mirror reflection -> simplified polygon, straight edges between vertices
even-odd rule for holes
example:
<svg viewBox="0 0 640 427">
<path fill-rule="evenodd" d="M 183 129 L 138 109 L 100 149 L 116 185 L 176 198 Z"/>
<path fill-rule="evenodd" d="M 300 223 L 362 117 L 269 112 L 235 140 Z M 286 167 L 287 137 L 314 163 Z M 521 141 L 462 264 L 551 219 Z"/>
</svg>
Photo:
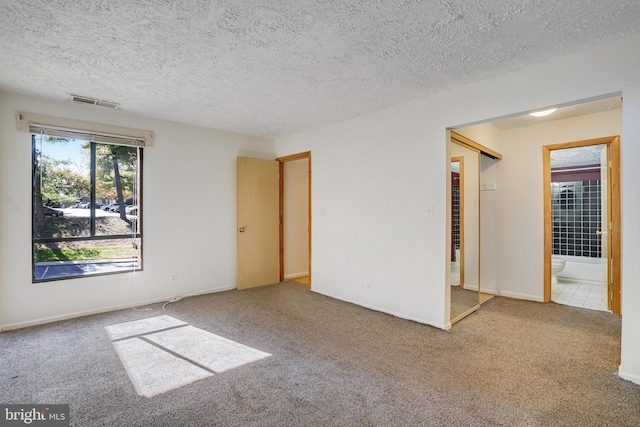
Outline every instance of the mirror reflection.
<svg viewBox="0 0 640 427">
<path fill-rule="evenodd" d="M 451 321 L 455 322 L 479 306 L 479 218 L 480 211 L 479 198 L 479 153 L 460 145 L 451 143 L 451 210 L 452 214 L 450 262 L 451 266 Z"/>
</svg>

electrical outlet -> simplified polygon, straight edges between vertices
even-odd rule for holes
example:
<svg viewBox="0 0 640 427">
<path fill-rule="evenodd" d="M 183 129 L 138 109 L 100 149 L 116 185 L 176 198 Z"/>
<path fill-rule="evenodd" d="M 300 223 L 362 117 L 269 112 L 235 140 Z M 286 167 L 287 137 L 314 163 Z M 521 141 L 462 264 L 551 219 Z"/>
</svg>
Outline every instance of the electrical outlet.
<svg viewBox="0 0 640 427">
<path fill-rule="evenodd" d="M 175 283 L 177 280 L 177 273 L 171 273 L 169 277 L 169 282 L 171 283 Z"/>
</svg>

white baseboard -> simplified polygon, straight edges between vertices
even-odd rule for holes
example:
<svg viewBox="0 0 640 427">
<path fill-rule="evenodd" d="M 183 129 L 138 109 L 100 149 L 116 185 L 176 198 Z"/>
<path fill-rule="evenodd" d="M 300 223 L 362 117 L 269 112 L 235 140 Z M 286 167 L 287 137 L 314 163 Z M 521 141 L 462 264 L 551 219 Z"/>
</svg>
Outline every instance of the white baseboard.
<svg viewBox="0 0 640 427">
<path fill-rule="evenodd" d="M 367 304 L 363 304 L 359 302 L 355 302 L 347 299 L 335 296 L 331 294 L 311 289 L 311 291 L 331 298 L 349 303 L 369 309 L 391 315 L 403 319 L 412 321 L 445 330 L 452 328 L 450 323 L 447 324 L 443 323 L 439 324 L 434 322 L 432 322 L 419 318 L 398 313 Z"/>
<path fill-rule="evenodd" d="M 60 321 L 96 314 L 104 313 L 124 309 L 133 308 L 130 302 L 112 306 L 102 307 L 84 311 L 81 311 L 54 316 L 41 318 L 20 322 L 12 323 L 0 326 L 0 332 L 23 328 L 33 326 Z M 136 307 L 165 302 L 177 297 L 184 297 L 195 296 L 219 292 L 236 289 L 236 284 L 214 288 L 211 288 L 158 298 L 134 302 Z"/>
<path fill-rule="evenodd" d="M 619 377 L 623 379 L 634 383 L 640 385 L 640 375 L 638 375 L 622 372 L 620 369 L 622 368 L 619 368 L 619 372 L 618 373 Z"/>
<path fill-rule="evenodd" d="M 505 291 L 497 291 L 496 295 L 519 299 L 534 301 L 539 302 L 544 302 L 544 298 L 541 296 L 525 294 Z"/>
</svg>

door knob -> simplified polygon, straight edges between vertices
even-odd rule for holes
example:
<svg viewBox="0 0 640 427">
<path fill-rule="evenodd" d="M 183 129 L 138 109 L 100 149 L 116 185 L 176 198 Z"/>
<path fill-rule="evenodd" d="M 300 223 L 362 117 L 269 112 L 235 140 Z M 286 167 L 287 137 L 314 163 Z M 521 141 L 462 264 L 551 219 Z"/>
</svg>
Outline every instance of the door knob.
<svg viewBox="0 0 640 427">
<path fill-rule="evenodd" d="M 245 231 L 245 227 L 240 227 L 239 229 L 238 227 L 238 232 L 243 233 Z"/>
</svg>

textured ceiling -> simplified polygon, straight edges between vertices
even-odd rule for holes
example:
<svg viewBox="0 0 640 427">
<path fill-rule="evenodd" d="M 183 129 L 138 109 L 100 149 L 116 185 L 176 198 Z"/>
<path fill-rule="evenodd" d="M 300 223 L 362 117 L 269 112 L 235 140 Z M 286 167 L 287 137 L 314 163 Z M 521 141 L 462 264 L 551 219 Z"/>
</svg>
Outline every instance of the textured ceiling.
<svg viewBox="0 0 640 427">
<path fill-rule="evenodd" d="M 601 162 L 601 154 L 605 145 L 596 145 L 594 146 L 590 146 L 570 148 L 557 150 L 552 150 L 550 153 L 550 164 L 551 168 L 561 168 L 582 166 L 589 165 L 599 165 Z"/>
<path fill-rule="evenodd" d="M 386 0 L 247 0 L 243 1 L 165 0 L 104 1 L 100 0 L 0 0 L 0 89 L 58 100 L 77 94 L 120 103 L 123 111 L 144 116 L 258 135 L 281 136 L 328 124 L 595 46 L 639 32 L 640 4 L 638 0 L 587 0 L 573 1 L 541 0 L 440 0 L 436 1 Z"/>
</svg>

